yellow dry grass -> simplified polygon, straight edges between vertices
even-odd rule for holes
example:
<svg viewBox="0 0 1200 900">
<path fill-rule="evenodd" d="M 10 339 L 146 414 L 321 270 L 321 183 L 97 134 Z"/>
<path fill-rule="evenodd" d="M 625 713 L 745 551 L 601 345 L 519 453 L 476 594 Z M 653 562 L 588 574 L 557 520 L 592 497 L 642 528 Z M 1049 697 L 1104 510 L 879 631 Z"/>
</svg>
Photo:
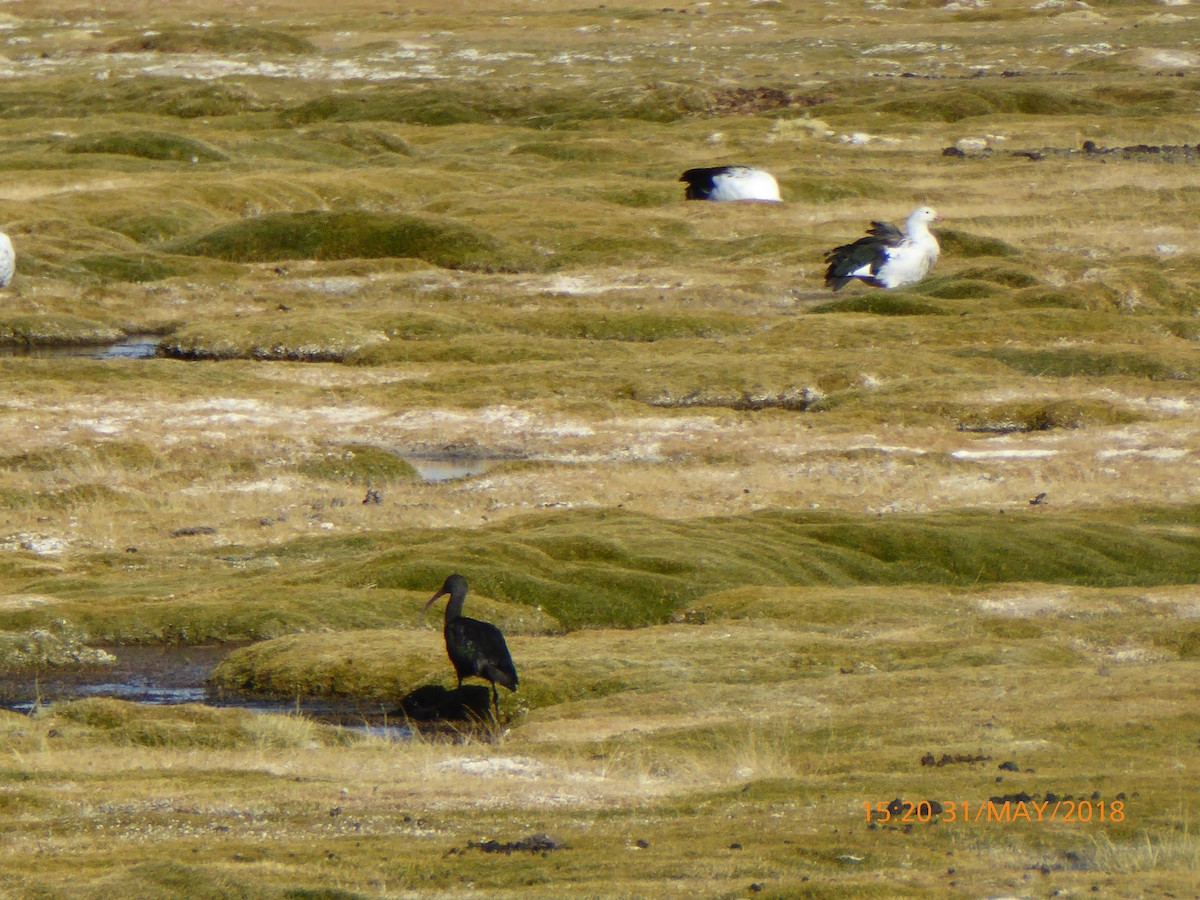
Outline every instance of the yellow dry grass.
<svg viewBox="0 0 1200 900">
<path fill-rule="evenodd" d="M 1199 485 L 1197 155 L 1079 153 L 1082 144 L 1197 146 L 1195 4 L 987 2 L 588 4 L 565 0 L 400 5 L 271 0 L 243 8 L 197 0 L 167 5 L 15 0 L 0 10 L 0 222 L 18 245 L 18 274 L 0 309 L 0 340 L 18 350 L 152 333 L 175 358 L 0 357 L 0 618 L 6 641 L 46 632 L 69 648 L 103 634 L 184 640 L 234 627 L 285 638 L 258 648 L 252 675 L 292 686 L 339 682 L 374 698 L 452 679 L 433 613 L 420 615 L 427 567 L 476 566 L 491 579 L 467 609 L 506 627 L 522 690 L 502 697 L 503 726 L 393 742 L 322 726 L 300 716 L 87 700 L 0 718 L 0 895 L 56 897 L 718 896 L 1188 894 L 1200 860 L 1194 825 L 1198 589 L 1192 556 Z M 900 551 L 869 523 L 924 524 L 931 554 L 958 538 L 949 521 L 999 542 L 1061 516 L 1064 573 L 1054 584 L 933 579 L 916 561 L 908 584 L 831 561 L 826 584 L 798 588 L 781 562 L 759 557 L 754 582 L 671 605 L 666 594 L 725 548 L 663 535 L 703 519 L 774 510 L 816 511 L 873 543 L 862 554 L 873 565 Z M 922 202 L 939 208 L 945 251 L 931 279 L 907 292 L 825 291 L 822 252 Z M 651 627 L 562 629 L 524 593 L 525 566 L 570 568 L 668 614 L 616 609 L 611 621 L 656 621 Z M 865 814 L 897 798 L 971 805 L 1020 794 L 1087 804 L 1092 821 L 896 822 Z M 761 165 L 779 177 L 785 204 L 685 204 L 678 172 L 727 161 Z M 478 474 L 433 484 L 378 462 L 386 456 L 484 460 Z M 587 532 L 581 509 L 640 515 L 649 548 Z M 371 259 L 286 227 L 359 227 Z M 479 841 L 508 843 L 540 831 L 565 841 L 566 849 L 487 853 Z M 1141 562 L 1114 544 L 1115 526 L 1149 536 Z M 755 549 L 754 518 L 720 534 Z M 404 231 L 415 221 L 441 235 L 431 250 Z"/>
</svg>

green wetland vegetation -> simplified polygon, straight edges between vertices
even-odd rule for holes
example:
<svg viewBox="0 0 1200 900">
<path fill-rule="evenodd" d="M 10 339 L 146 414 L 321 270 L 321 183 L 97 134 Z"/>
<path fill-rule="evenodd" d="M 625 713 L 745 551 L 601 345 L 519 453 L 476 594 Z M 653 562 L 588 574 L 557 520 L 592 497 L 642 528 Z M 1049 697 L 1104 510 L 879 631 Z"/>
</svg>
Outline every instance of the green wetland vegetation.
<svg viewBox="0 0 1200 900">
<path fill-rule="evenodd" d="M 221 4 L 14 2 L 0 9 L 0 225 L 17 247 L 18 275 L 0 299 L 0 684 L 35 707 L 0 711 L 0 895 L 27 897 L 1185 896 L 1195 891 L 1200 849 L 1194 823 L 1200 725 L 1200 287 L 1197 5 L 1154 0 L 624 3 Z M 521 678 L 494 722 L 410 722 L 401 702 L 456 685 L 430 596 L 453 570 L 470 580 L 466 612 L 503 629 Z M 938 208 L 942 257 L 928 279 L 905 290 L 823 289 L 823 252 L 923 203 Z M 47 694 L 49 684 L 102 681 L 127 658 L 172 660 L 211 647 L 210 697 L 269 699 L 277 710 Z M 783 204 L 685 203 L 681 171 L 725 162 L 762 166 L 779 179 Z M 325 700 L 408 734 L 332 725 L 298 710 Z"/>
</svg>

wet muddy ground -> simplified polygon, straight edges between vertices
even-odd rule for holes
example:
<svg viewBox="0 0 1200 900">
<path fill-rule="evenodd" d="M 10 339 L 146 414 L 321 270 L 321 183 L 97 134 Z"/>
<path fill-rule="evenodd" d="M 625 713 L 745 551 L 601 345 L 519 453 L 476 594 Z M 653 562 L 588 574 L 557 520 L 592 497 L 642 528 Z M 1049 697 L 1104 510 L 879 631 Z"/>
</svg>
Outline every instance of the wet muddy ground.
<svg viewBox="0 0 1200 900">
<path fill-rule="evenodd" d="M 160 339 L 153 335 L 129 335 L 116 340 L 96 343 L 35 344 L 27 343 L 0 343 L 0 357 L 24 357 L 47 358 L 83 357 L 95 359 L 149 359 L 157 356 Z"/>
<path fill-rule="evenodd" d="M 232 643 L 213 645 L 123 645 L 99 647 L 116 660 L 112 664 L 46 669 L 40 671 L 16 670 L 0 672 L 0 708 L 29 713 L 51 702 L 104 696 L 134 702 L 158 705 L 197 703 L 221 707 L 239 707 L 264 712 L 300 713 L 322 723 L 351 728 L 395 740 L 412 735 L 396 703 L 390 707 L 374 702 L 302 698 L 283 699 L 255 697 L 212 689 L 206 682 L 214 667 L 239 644 Z"/>
</svg>

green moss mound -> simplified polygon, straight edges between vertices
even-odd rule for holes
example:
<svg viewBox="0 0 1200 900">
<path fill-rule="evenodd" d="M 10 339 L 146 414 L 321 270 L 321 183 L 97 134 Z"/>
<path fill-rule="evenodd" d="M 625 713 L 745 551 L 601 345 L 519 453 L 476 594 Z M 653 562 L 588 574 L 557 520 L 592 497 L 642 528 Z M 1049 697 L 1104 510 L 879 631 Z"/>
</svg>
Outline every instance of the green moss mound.
<svg viewBox="0 0 1200 900">
<path fill-rule="evenodd" d="M 1200 366 L 1193 362 L 1181 362 L 1177 364 L 1135 350 L 1115 351 L 1068 348 L 1039 349 L 1035 348 L 997 348 L 988 350 L 962 352 L 966 356 L 990 356 L 1024 374 L 1049 377 L 1104 377 L 1123 376 L 1145 378 L 1155 381 L 1180 380 L 1194 380 L 1200 376 Z"/>
<path fill-rule="evenodd" d="M 298 467 L 301 473 L 309 477 L 330 481 L 360 483 L 374 483 L 403 480 L 416 477 L 417 471 L 402 458 L 392 451 L 371 445 L 353 444 L 329 450 L 319 457 L 305 461 Z"/>
<path fill-rule="evenodd" d="M 230 748 L 248 745 L 275 748 L 306 746 L 321 743 L 333 745 L 346 743 L 347 737 L 336 729 L 320 725 L 300 717 L 265 717 L 245 710 L 212 708 L 198 704 L 158 707 L 104 698 L 92 698 L 53 705 L 53 715 L 57 720 L 85 727 L 116 742 L 134 746 L 171 747 L 183 749 L 210 748 Z"/>
<path fill-rule="evenodd" d="M 438 586 L 449 571 L 461 571 L 479 592 L 492 598 L 539 607 L 570 628 L 601 625 L 638 626 L 667 621 L 677 608 L 708 592 L 746 584 L 831 585 L 929 583 L 958 584 L 1035 580 L 1053 583 L 1120 584 L 1179 579 L 1186 582 L 1200 575 L 1200 542 L 1194 528 L 1156 527 L 1150 522 L 1101 521 L 1088 517 L 1023 517 L 971 512 L 919 517 L 854 517 L 777 511 L 688 522 L 672 522 L 615 511 L 596 511 L 518 520 L 480 532 L 432 534 L 401 549 L 361 556 L 344 574 L 353 583 L 418 591 Z"/>
<path fill-rule="evenodd" d="M 1094 308 L 1103 300 L 1097 296 L 1099 286 L 1084 286 L 1074 285 L 1069 288 L 1058 289 L 1041 287 L 1017 292 L 1014 296 L 1015 301 L 1022 307 L 1035 308 L 1079 309 L 1084 310 Z"/>
<path fill-rule="evenodd" d="M 94 555 L 81 573 L 43 572 L 22 589 L 56 599 L 54 605 L 0 611 L 0 629 L 27 631 L 64 622 L 91 642 L 259 640 L 304 631 L 421 627 L 432 620 L 421 612 L 424 600 L 455 570 L 468 577 L 475 612 L 512 633 L 543 633 L 550 628 L 640 627 L 664 623 L 706 594 L 745 586 L 878 587 L 923 584 L 970 586 L 1026 581 L 1087 586 L 1187 585 L 1200 580 L 1200 512 L 1197 508 L 1097 510 L 1061 515 L 1022 503 L 1007 514 L 991 511 L 884 517 L 774 511 L 680 522 L 613 509 L 543 513 L 480 528 L 408 529 L 296 540 L 247 555 L 222 546 L 196 556 L 183 568 L 130 569 L 127 554 Z M 62 510 L 88 498 L 75 495 L 49 508 Z M 24 507 L 20 497 L 4 496 L 10 506 Z"/>
<path fill-rule="evenodd" d="M 532 255 L 483 232 L 452 221 L 428 217 L 357 211 L 275 213 L 235 222 L 204 234 L 168 243 L 164 248 L 183 255 L 206 256 L 236 262 L 261 262 L 294 259 L 334 260 L 395 257 L 417 258 L 443 268 L 491 271 L 525 270 L 535 265 Z"/>
<path fill-rule="evenodd" d="M 211 210 L 194 203 L 181 202 L 175 203 L 156 204 L 151 210 L 144 207 L 122 209 L 107 214 L 96 223 L 141 243 L 152 243 L 173 239 L 194 231 L 197 227 L 211 223 L 215 216 Z"/>
<path fill-rule="evenodd" d="M 314 128 L 304 132 L 304 137 L 337 145 L 367 156 L 375 156 L 386 154 L 405 156 L 413 155 L 413 148 L 403 139 L 380 129 L 350 124 Z"/>
<path fill-rule="evenodd" d="M 69 467 L 107 466 L 124 470 L 152 470 L 158 463 L 159 457 L 143 443 L 118 441 L 105 441 L 86 443 L 70 447 L 33 451 L 25 451 L 0 458 L 0 469 L 12 471 L 50 472 Z"/>
<path fill-rule="evenodd" d="M 389 121 L 436 126 L 482 123 L 508 123 L 528 127 L 547 127 L 583 121 L 622 119 L 671 122 L 690 114 L 690 93 L 680 86 L 661 84 L 598 92 L 580 88 L 543 89 L 509 84 L 475 83 L 399 88 L 392 86 L 326 94 L 285 111 L 281 116 L 287 125 L 300 125 L 323 121 Z"/>
<path fill-rule="evenodd" d="M 176 134 L 152 131 L 137 131 L 121 132 L 113 131 L 81 136 L 67 142 L 63 148 L 64 152 L 75 154 L 105 154 L 124 155 L 154 160 L 185 162 L 216 162 L 229 161 L 225 153 L 208 143 Z"/>
<path fill-rule="evenodd" d="M 571 311 L 535 314 L 524 317 L 518 325 L 519 331 L 559 338 L 579 338 L 587 340 L 607 340 L 631 342 L 647 342 L 684 338 L 708 338 L 737 333 L 747 328 L 745 321 L 740 317 L 720 313 L 670 314 L 652 310 L 640 311 L 613 310 L 591 313 Z"/>
<path fill-rule="evenodd" d="M 1085 417 L 1084 409 L 1079 403 L 1061 402 L 1017 402 L 993 405 L 982 408 L 964 411 L 957 419 L 956 426 L 959 430 L 992 433 L 1027 432 L 1077 428 L 1083 425 Z"/>
<path fill-rule="evenodd" d="M 1013 257 L 1019 255 L 1020 250 L 1002 240 L 953 229 L 939 229 L 936 233 L 943 254 L 961 257 Z"/>
<path fill-rule="evenodd" d="M 0 86 L 0 118 L 11 119 L 35 117 L 88 119 L 104 113 L 135 113 L 139 116 L 156 113 L 183 118 L 233 115 L 263 110 L 273 107 L 269 99 L 243 85 L 145 76 L 132 79 L 80 82 L 72 79 L 39 78 L 35 83 L 24 82 L 15 87 Z"/>
<path fill-rule="evenodd" d="M 299 54 L 315 52 L 315 46 L 307 40 L 276 30 L 250 26 L 214 25 L 210 27 L 179 27 L 147 32 L 140 35 L 115 42 L 107 49 L 113 53 L 154 52 L 184 54 L 207 52 L 216 53 L 261 52 Z"/>
<path fill-rule="evenodd" d="M 990 282 L 974 279 L 954 276 L 933 279 L 920 285 L 917 289 L 927 296 L 940 299 L 979 299 L 991 296 L 996 293 L 997 287 Z"/>
<path fill-rule="evenodd" d="M 803 178 L 788 178 L 783 185 L 785 199 L 795 202 L 830 203 L 853 198 L 887 196 L 888 186 L 885 180 L 861 175 L 852 175 L 848 177 L 831 178 L 823 176 L 810 176 Z"/>
<path fill-rule="evenodd" d="M 956 273 L 958 278 L 975 282 L 988 282 L 994 285 L 1012 288 L 1024 288 L 1037 286 L 1039 282 L 1035 276 L 1021 269 L 1004 264 L 970 267 Z"/>
<path fill-rule="evenodd" d="M 124 334 L 119 328 L 91 319 L 68 315 L 18 315 L 0 316 L 0 345 L 17 346 L 32 346 L 62 344 L 79 344 L 100 343 L 118 340 Z"/>
<path fill-rule="evenodd" d="M 981 116 L 1008 115 L 1059 117 L 1125 112 L 1125 108 L 1079 91 L 1036 86 L 1022 81 L 995 79 L 992 83 L 931 86 L 919 83 L 906 85 L 893 83 L 887 92 L 879 92 L 878 86 L 856 82 L 846 87 L 847 93 L 862 95 L 856 98 L 860 116 L 864 105 L 876 112 L 907 118 L 935 119 L 950 123 Z M 830 115 L 834 109 L 841 113 L 841 100 L 822 114 Z"/>
<path fill-rule="evenodd" d="M 160 344 L 161 353 L 171 358 L 193 360 L 218 360 L 241 359 L 339 362 L 387 339 L 384 334 L 348 323 L 335 313 L 318 314 L 295 318 L 267 319 L 247 323 L 227 320 L 203 321 L 179 329 Z"/>
<path fill-rule="evenodd" d="M 947 311 L 937 306 L 904 296 L 899 296 L 881 291 L 834 300 L 812 308 L 810 312 L 818 314 L 843 313 L 865 313 L 888 316 L 907 316 L 946 315 Z"/>
<path fill-rule="evenodd" d="M 618 147 L 610 142 L 588 141 L 584 142 L 572 141 L 537 141 L 521 144 L 513 149 L 512 153 L 532 155 L 556 161 L 571 162 L 589 162 L 593 163 L 610 161 L 619 155 Z"/>
<path fill-rule="evenodd" d="M 168 257 L 149 253 L 130 254 L 101 254 L 83 257 L 77 260 L 78 264 L 89 272 L 104 281 L 147 282 L 193 273 L 199 269 L 194 260 Z"/>
</svg>

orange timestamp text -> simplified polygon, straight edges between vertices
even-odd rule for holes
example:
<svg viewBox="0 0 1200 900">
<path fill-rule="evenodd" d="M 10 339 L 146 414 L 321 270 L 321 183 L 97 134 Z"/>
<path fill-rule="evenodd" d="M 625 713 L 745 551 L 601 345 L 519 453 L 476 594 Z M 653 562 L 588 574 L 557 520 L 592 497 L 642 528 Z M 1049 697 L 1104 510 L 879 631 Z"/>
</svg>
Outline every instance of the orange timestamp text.
<svg viewBox="0 0 1200 900">
<path fill-rule="evenodd" d="M 1124 822 L 1126 817 L 1125 803 L 1120 800 L 1106 801 L 1078 800 L 990 800 L 984 801 L 889 801 L 864 801 L 867 823 L 903 824 L 940 822 L 946 824 L 1013 824 L 1020 823 L 1041 824 L 1058 823 L 1062 824 Z"/>
</svg>

